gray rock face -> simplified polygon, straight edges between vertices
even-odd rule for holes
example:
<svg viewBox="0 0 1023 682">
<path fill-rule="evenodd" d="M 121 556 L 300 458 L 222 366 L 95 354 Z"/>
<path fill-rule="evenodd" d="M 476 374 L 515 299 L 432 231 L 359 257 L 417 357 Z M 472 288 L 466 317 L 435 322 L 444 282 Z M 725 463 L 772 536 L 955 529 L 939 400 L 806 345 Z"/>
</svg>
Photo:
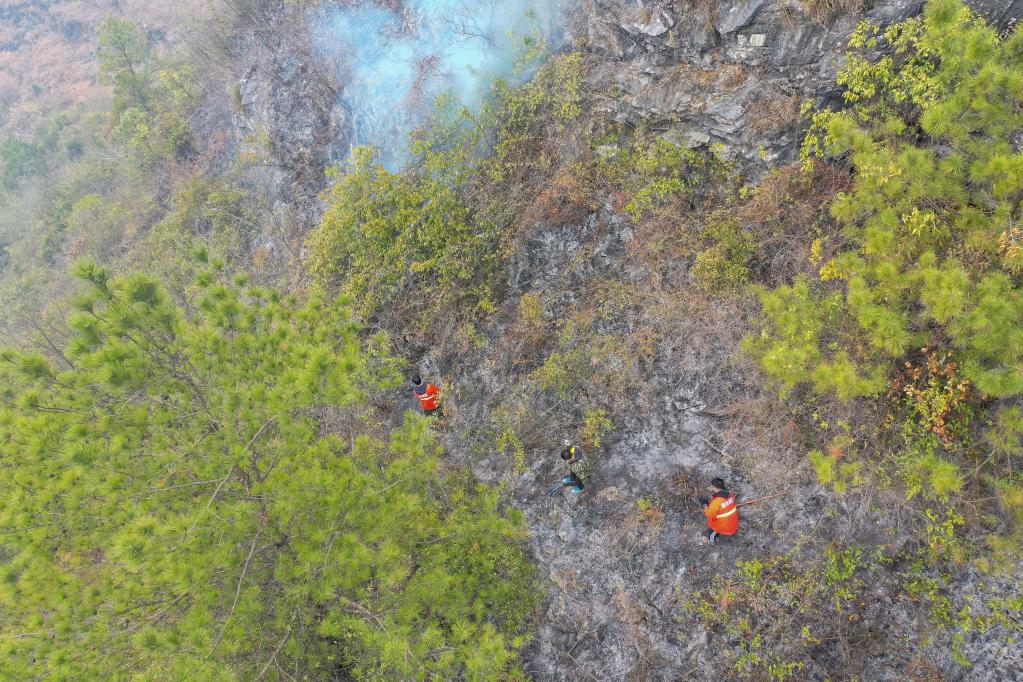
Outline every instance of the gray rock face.
<svg viewBox="0 0 1023 682">
<path fill-rule="evenodd" d="M 715 20 L 715 25 L 720 34 L 727 34 L 749 25 L 763 6 L 767 3 L 767 0 L 740 0 L 733 2 L 720 3 Z"/>
<path fill-rule="evenodd" d="M 660 36 L 667 32 L 674 24 L 674 20 L 668 12 L 660 8 L 647 8 L 640 6 L 635 6 L 623 16 L 622 27 L 631 34 L 640 33 L 652 37 Z"/>
<path fill-rule="evenodd" d="M 315 196 L 323 188 L 325 167 L 341 158 L 348 145 L 347 117 L 339 102 L 337 91 L 328 70 L 321 65 L 306 45 L 285 40 L 273 50 L 254 54 L 255 61 L 238 83 L 240 106 L 235 116 L 235 124 L 244 141 L 248 142 L 251 151 L 258 153 L 258 147 L 265 146 L 269 156 L 275 163 L 274 173 L 278 175 L 283 193 L 280 199 L 285 201 L 306 200 Z"/>
<path fill-rule="evenodd" d="M 1023 0 L 970 0 L 969 5 L 982 15 L 991 23 L 1003 31 L 1007 30 L 1016 24 L 1023 15 Z"/>
<path fill-rule="evenodd" d="M 793 159 L 796 154 L 799 138 L 798 104 L 805 99 L 827 100 L 836 94 L 834 79 L 843 59 L 846 40 L 857 23 L 864 19 L 886 25 L 920 13 L 924 0 L 881 0 L 858 15 L 839 14 L 817 22 L 803 8 L 803 4 L 789 0 L 721 0 L 715 4 L 696 0 L 659 0 L 638 5 L 631 0 L 589 0 L 577 10 L 577 44 L 603 58 L 592 77 L 596 90 L 610 93 L 599 105 L 617 120 L 630 123 L 645 121 L 666 129 L 680 127 L 707 138 L 706 144 L 724 144 L 729 155 L 754 169 Z M 1000 27 L 1009 27 L 1023 14 L 1023 0 L 973 0 L 974 7 Z M 645 17 L 670 17 L 655 20 L 656 30 L 643 30 L 635 17 L 640 10 Z"/>
<path fill-rule="evenodd" d="M 255 237 L 263 269 L 284 278 L 299 270 L 305 234 L 318 223 L 324 207 L 318 196 L 326 184 L 326 169 L 345 157 L 351 136 L 349 118 L 338 97 L 339 84 L 312 47 L 305 6 L 273 0 L 254 0 L 237 4 L 235 12 L 224 20 L 230 25 L 229 64 L 225 66 L 236 76 L 228 85 L 231 103 L 234 143 L 238 152 L 239 168 L 264 217 L 262 232 Z"/>
</svg>

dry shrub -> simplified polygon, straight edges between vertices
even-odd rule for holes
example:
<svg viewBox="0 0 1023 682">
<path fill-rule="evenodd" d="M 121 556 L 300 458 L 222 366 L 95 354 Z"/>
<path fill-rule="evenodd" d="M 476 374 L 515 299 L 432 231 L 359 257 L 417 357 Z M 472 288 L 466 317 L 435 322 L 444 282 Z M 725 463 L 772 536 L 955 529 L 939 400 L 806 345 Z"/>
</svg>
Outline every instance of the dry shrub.
<svg viewBox="0 0 1023 682">
<path fill-rule="evenodd" d="M 799 437 L 799 431 L 795 422 L 787 416 L 785 405 L 771 393 L 757 398 L 752 398 L 728 405 L 727 427 L 725 431 L 726 438 L 739 438 L 742 431 L 751 431 L 750 438 L 766 451 L 777 451 L 796 445 Z"/>
<path fill-rule="evenodd" d="M 75 106 L 102 103 L 109 97 L 109 90 L 98 81 L 98 66 L 94 56 L 97 26 L 110 14 L 139 23 L 156 34 L 171 33 L 177 13 L 194 13 L 201 5 L 200 0 L 179 0 L 175 2 L 153 2 L 149 0 L 122 0 L 118 2 L 100 2 L 81 0 L 68 0 L 60 2 L 4 2 L 0 8 L 0 41 L 4 46 L 0 63 L 0 99 L 6 104 L 0 120 L 5 133 L 29 134 L 42 118 L 55 111 L 70 110 Z"/>
<path fill-rule="evenodd" d="M 550 573 L 551 581 L 560 589 L 566 591 L 573 591 L 586 589 L 589 585 L 586 581 L 582 579 L 582 575 L 579 569 L 553 569 Z"/>
<path fill-rule="evenodd" d="M 670 485 L 669 489 L 671 493 L 686 502 L 692 502 L 696 501 L 700 494 L 699 486 L 693 481 L 693 475 L 682 466 L 676 466 Z"/>
<path fill-rule="evenodd" d="M 439 54 L 433 53 L 415 60 L 414 66 L 415 77 L 405 98 L 404 106 L 410 111 L 426 106 L 427 102 L 428 86 L 431 82 L 444 78 L 440 68 L 441 58 Z"/>
<path fill-rule="evenodd" d="M 745 66 L 738 63 L 722 65 L 717 71 L 717 76 L 716 81 L 720 88 L 726 91 L 734 91 L 747 80 L 748 74 Z"/>
<path fill-rule="evenodd" d="M 759 97 L 747 107 L 746 114 L 749 121 L 749 130 L 757 134 L 779 131 L 786 128 L 795 128 L 800 123 L 799 112 L 799 99 L 795 96 L 779 94 L 766 94 Z"/>
<path fill-rule="evenodd" d="M 926 656 L 922 654 L 917 654 L 908 664 L 906 670 L 906 677 L 913 682 L 941 682 L 946 679 L 937 665 Z"/>
<path fill-rule="evenodd" d="M 520 299 L 515 320 L 502 340 L 499 355 L 507 359 L 506 372 L 518 371 L 535 366 L 541 357 L 541 349 L 549 341 L 553 326 L 547 319 L 542 300 L 536 294 L 524 294 Z"/>
<path fill-rule="evenodd" d="M 820 214 L 822 205 L 828 204 L 838 192 L 847 191 L 852 187 L 852 178 L 848 171 L 834 164 L 818 161 L 810 171 L 805 170 L 801 164 L 796 163 L 781 167 L 764 179 L 754 196 L 739 210 L 742 219 L 757 225 L 792 223 L 803 229 L 809 227 Z"/>
<path fill-rule="evenodd" d="M 524 229 L 541 220 L 552 223 L 569 223 L 579 221 L 597 208 L 589 180 L 579 166 L 561 166 L 549 181 L 543 185 L 535 199 L 525 210 L 520 224 Z"/>
<path fill-rule="evenodd" d="M 803 8 L 813 21 L 822 24 L 840 14 L 856 14 L 863 10 L 866 0 L 805 0 L 801 3 Z"/>
<path fill-rule="evenodd" d="M 641 263 L 652 271 L 657 271 L 662 265 L 676 263 L 680 259 L 692 254 L 698 243 L 697 233 L 693 226 L 699 219 L 691 213 L 691 204 L 687 200 L 674 202 L 669 210 L 656 211 L 636 222 L 633 228 L 633 237 L 628 244 L 629 252 L 628 257 L 635 263 Z"/>
<path fill-rule="evenodd" d="M 609 522 L 614 530 L 607 544 L 609 548 L 608 559 L 609 563 L 623 562 L 627 564 L 635 555 L 651 545 L 661 533 L 663 529 L 663 511 L 650 501 L 645 499 L 641 509 L 639 501 L 627 502 L 617 510 L 622 514 L 614 514 L 614 520 Z"/>
<path fill-rule="evenodd" d="M 647 501 L 644 505 L 638 507 L 637 517 L 640 522 L 652 527 L 659 527 L 663 521 L 664 513 L 662 509 L 651 502 Z"/>
<path fill-rule="evenodd" d="M 268 245 L 264 244 L 258 246 L 253 252 L 251 258 L 251 262 L 254 269 L 258 270 L 262 268 L 271 254 L 271 251 Z"/>
<path fill-rule="evenodd" d="M 751 198 L 738 211 L 739 219 L 754 230 L 758 244 L 757 260 L 759 264 L 761 281 L 773 285 L 788 281 L 798 273 L 816 273 L 817 265 L 810 260 L 812 244 L 818 234 L 838 234 L 837 230 L 830 229 L 827 207 L 838 192 L 850 190 L 853 181 L 848 171 L 836 165 L 818 161 L 809 171 L 799 164 L 792 164 L 779 168 L 765 179 Z M 823 245 L 830 251 L 837 249 L 841 244 L 836 241 Z M 825 261 L 829 254 L 823 253 Z"/>
<path fill-rule="evenodd" d="M 686 65 L 682 65 L 675 70 L 674 75 L 681 81 L 687 81 L 697 83 L 703 88 L 712 88 L 728 92 L 734 91 L 747 80 L 748 74 L 744 65 L 737 63 L 727 63 L 715 68 L 696 68 Z"/>
<path fill-rule="evenodd" d="M 758 398 L 749 398 L 729 406 L 730 415 L 720 421 L 720 445 L 718 449 L 722 460 L 743 471 L 748 480 L 755 483 L 756 489 L 769 492 L 781 491 L 791 485 L 800 464 L 803 460 L 800 431 L 785 409 L 785 405 L 774 395 L 766 395 Z"/>
<path fill-rule="evenodd" d="M 627 356 L 633 363 L 650 362 L 656 357 L 658 345 L 664 337 L 648 324 L 642 324 L 627 337 L 624 346 L 628 351 Z"/>
</svg>

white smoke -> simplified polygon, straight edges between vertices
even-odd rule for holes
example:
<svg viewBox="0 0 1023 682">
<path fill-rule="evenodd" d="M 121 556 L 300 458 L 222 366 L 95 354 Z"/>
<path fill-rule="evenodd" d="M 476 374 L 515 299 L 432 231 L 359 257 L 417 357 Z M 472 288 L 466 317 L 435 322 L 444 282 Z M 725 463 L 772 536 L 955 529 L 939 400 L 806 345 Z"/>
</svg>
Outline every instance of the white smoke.
<svg viewBox="0 0 1023 682">
<path fill-rule="evenodd" d="M 354 144 L 376 147 L 383 164 L 393 169 L 403 166 L 408 154 L 408 135 L 428 117 L 436 96 L 450 93 L 457 101 L 475 110 L 487 99 L 496 78 L 516 85 L 531 76 L 530 65 L 523 65 L 521 57 L 539 41 L 553 51 L 564 41 L 558 0 L 364 0 L 349 6 L 333 6 L 319 13 L 313 31 L 319 51 L 334 64 L 343 89 L 341 97 L 352 118 Z"/>
</svg>

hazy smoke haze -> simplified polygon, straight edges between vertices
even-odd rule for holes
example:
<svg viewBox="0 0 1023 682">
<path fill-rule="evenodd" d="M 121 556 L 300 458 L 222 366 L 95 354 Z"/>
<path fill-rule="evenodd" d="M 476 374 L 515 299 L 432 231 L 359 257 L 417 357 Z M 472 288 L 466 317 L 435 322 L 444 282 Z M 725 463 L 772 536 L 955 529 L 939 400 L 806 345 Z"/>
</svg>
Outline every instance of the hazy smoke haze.
<svg viewBox="0 0 1023 682">
<path fill-rule="evenodd" d="M 352 117 L 354 144 L 377 147 L 386 166 L 400 167 L 406 159 L 408 133 L 423 121 L 438 94 L 449 93 L 462 103 L 474 109 L 485 100 L 496 78 L 515 83 L 528 78 L 530 70 L 517 67 L 529 41 L 543 40 L 552 50 L 564 40 L 558 1 L 546 0 L 399 0 L 389 2 L 366 0 L 348 7 L 334 6 L 319 12 L 313 31 L 320 52 L 334 64 L 342 89 L 342 101 Z"/>
</svg>

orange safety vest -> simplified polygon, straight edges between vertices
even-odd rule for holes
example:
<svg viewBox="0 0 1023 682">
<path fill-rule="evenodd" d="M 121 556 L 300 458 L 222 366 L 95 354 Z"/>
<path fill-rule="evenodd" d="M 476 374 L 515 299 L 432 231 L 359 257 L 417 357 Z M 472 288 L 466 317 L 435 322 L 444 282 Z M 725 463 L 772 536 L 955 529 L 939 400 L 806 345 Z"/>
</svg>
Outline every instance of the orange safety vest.
<svg viewBox="0 0 1023 682">
<path fill-rule="evenodd" d="M 432 384 L 428 384 L 424 387 L 420 386 L 414 389 L 415 396 L 419 399 L 421 407 L 425 411 L 430 411 L 434 410 L 439 406 L 440 394 L 440 389 L 436 386 Z"/>
<path fill-rule="evenodd" d="M 738 531 L 739 523 L 739 515 L 734 496 L 730 495 L 726 498 L 714 496 L 704 509 L 709 528 L 723 535 L 733 535 Z"/>
</svg>

